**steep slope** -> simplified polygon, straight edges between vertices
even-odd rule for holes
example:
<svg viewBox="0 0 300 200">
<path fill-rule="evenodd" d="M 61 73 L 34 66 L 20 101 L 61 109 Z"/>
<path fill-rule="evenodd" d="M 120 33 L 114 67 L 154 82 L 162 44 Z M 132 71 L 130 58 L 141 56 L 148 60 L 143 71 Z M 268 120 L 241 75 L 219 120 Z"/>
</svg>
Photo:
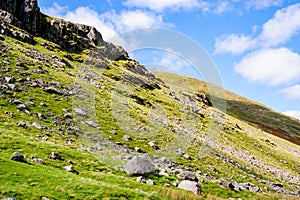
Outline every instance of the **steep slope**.
<svg viewBox="0 0 300 200">
<path fill-rule="evenodd" d="M 0 27 L 2 35 L 0 37 L 0 150 L 0 198 L 13 197 L 20 199 L 38 199 L 45 196 L 51 199 L 212 199 L 220 198 L 267 199 L 298 199 L 300 185 L 299 146 L 272 135 L 252 123 L 259 122 L 268 127 L 283 130 L 282 126 L 273 119 L 282 119 L 286 127 L 285 131 L 294 137 L 298 137 L 299 122 L 282 116 L 274 112 L 264 116 L 254 116 L 247 110 L 267 109 L 260 105 L 234 95 L 229 95 L 228 114 L 222 112 L 212 105 L 205 83 L 187 77 L 158 73 L 152 74 L 136 61 L 128 57 L 126 51 L 102 40 L 100 33 L 92 27 L 75 24 L 40 14 L 36 1 L 1 1 L 0 6 L 1 10 Z M 133 156 L 149 154 L 158 172 L 145 178 L 153 180 L 155 186 L 136 182 L 136 177 L 125 174 L 122 168 Z M 203 192 L 198 196 L 177 187 L 181 179 L 189 179 L 198 180 Z M 15 151 L 26 156 L 27 163 L 17 162 L 10 158 Z M 26 10 L 34 13 L 19 17 L 18 8 L 31 7 Z M 64 167 L 71 165 L 74 169 L 73 173 L 67 173 Z M 36 158 L 41 158 L 45 163 L 41 166 Z M 60 152 L 61 158 L 52 152 Z"/>
</svg>

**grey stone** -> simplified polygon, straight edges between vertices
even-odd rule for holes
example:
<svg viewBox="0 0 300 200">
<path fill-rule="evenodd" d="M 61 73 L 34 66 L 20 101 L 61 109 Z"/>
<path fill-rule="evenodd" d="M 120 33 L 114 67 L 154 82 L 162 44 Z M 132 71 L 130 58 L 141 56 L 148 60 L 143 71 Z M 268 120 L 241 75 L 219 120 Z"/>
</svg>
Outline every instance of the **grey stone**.
<svg viewBox="0 0 300 200">
<path fill-rule="evenodd" d="M 91 127 L 95 128 L 100 129 L 100 126 L 96 123 L 92 121 L 86 121 L 85 123 Z"/>
<path fill-rule="evenodd" d="M 43 126 L 36 122 L 34 122 L 30 125 L 38 129 L 43 129 L 46 127 L 44 126 Z"/>
<path fill-rule="evenodd" d="M 18 127 L 27 128 L 27 123 L 25 122 L 18 122 L 17 125 Z"/>
<path fill-rule="evenodd" d="M 131 141 L 132 140 L 131 136 L 127 135 L 124 135 L 123 138 L 124 141 Z"/>
<path fill-rule="evenodd" d="M 10 77 L 5 77 L 5 78 L 6 83 L 10 83 L 8 84 L 14 83 L 15 80 L 14 77 L 8 76 Z"/>
<path fill-rule="evenodd" d="M 125 172 L 130 175 L 141 176 L 145 176 L 150 175 L 155 173 L 155 167 L 152 162 L 151 159 L 145 156 L 135 156 L 134 158 L 127 162 L 125 166 L 124 167 Z"/>
<path fill-rule="evenodd" d="M 84 116 L 87 116 L 87 113 L 83 110 L 79 108 L 75 108 L 74 111 L 76 114 L 86 117 Z"/>
<path fill-rule="evenodd" d="M 145 178 L 143 176 L 139 176 L 136 178 L 136 182 L 145 183 Z"/>
<path fill-rule="evenodd" d="M 177 175 L 178 179 L 179 177 L 182 181 L 183 180 L 198 181 L 198 179 L 193 172 L 189 171 L 184 171 Z"/>
<path fill-rule="evenodd" d="M 26 156 L 24 156 L 18 152 L 14 152 L 11 158 L 11 160 L 13 160 L 19 162 L 27 163 L 27 161 L 25 157 Z"/>
<path fill-rule="evenodd" d="M 32 162 L 33 162 L 44 165 L 47 163 L 43 162 L 45 161 L 40 158 L 38 158 L 31 156 L 31 158 Z"/>
<path fill-rule="evenodd" d="M 154 185 L 154 184 L 153 180 L 150 179 L 146 181 L 146 184 L 149 185 Z"/>
<path fill-rule="evenodd" d="M 63 160 L 60 154 L 56 152 L 52 152 L 50 156 L 49 157 L 50 159 L 57 160 Z"/>
<path fill-rule="evenodd" d="M 187 180 L 183 180 L 183 181 L 179 183 L 178 188 L 185 190 L 190 191 L 197 195 L 201 194 L 202 190 L 201 191 L 201 186 L 196 182 Z"/>
<path fill-rule="evenodd" d="M 62 92 L 58 89 L 52 86 L 44 88 L 44 91 L 49 93 L 52 94 L 62 95 Z"/>
<path fill-rule="evenodd" d="M 27 109 L 26 105 L 22 104 L 18 104 L 17 107 L 18 110 L 22 111 L 27 110 Z"/>
</svg>

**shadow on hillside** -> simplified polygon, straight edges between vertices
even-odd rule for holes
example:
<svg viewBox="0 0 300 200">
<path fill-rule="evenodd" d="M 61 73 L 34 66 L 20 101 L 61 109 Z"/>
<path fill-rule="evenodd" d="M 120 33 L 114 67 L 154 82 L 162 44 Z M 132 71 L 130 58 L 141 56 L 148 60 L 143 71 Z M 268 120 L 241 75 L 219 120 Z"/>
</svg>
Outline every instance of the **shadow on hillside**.
<svg viewBox="0 0 300 200">
<path fill-rule="evenodd" d="M 241 120 L 245 121 L 245 122 L 263 130 L 264 131 L 286 140 L 295 144 L 300 145 L 300 139 L 299 135 L 300 131 L 300 121 L 284 115 L 262 105 L 256 104 L 250 102 L 246 102 L 234 100 L 226 100 L 227 106 L 226 112 L 230 115 Z"/>
</svg>

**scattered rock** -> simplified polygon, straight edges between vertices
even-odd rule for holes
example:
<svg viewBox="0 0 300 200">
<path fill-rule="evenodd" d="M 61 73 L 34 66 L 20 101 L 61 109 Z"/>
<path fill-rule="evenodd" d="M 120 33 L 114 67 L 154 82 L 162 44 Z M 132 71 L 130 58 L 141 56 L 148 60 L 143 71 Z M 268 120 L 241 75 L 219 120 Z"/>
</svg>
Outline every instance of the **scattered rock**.
<svg viewBox="0 0 300 200">
<path fill-rule="evenodd" d="M 151 159 L 146 156 L 135 156 L 134 158 L 127 162 L 125 166 L 124 167 L 125 172 L 130 175 L 141 176 L 147 176 L 155 173 L 155 167 L 152 162 Z"/>
<path fill-rule="evenodd" d="M 87 113 L 83 110 L 79 108 L 75 108 L 74 111 L 75 113 L 81 116 L 86 117 L 87 115 Z"/>
<path fill-rule="evenodd" d="M 169 176 L 169 175 L 165 170 L 161 170 L 159 173 L 159 175 L 164 176 Z"/>
<path fill-rule="evenodd" d="M 127 135 L 124 135 L 123 138 L 124 141 L 131 141 L 132 140 L 131 136 Z"/>
<path fill-rule="evenodd" d="M 219 181 L 219 184 L 225 188 L 227 189 L 234 190 L 235 186 L 231 183 L 225 179 L 223 178 L 222 177 Z"/>
<path fill-rule="evenodd" d="M 183 157 L 189 160 L 192 158 L 187 154 L 183 154 Z"/>
<path fill-rule="evenodd" d="M 177 175 L 177 177 L 182 180 L 185 180 L 196 181 L 197 183 L 198 179 L 193 172 L 189 171 L 184 171 Z"/>
<path fill-rule="evenodd" d="M 25 104 L 18 104 L 17 107 L 17 109 L 21 111 L 28 110 L 28 109 Z"/>
<path fill-rule="evenodd" d="M 146 181 L 146 184 L 149 185 L 154 185 L 154 184 L 153 180 L 150 179 Z"/>
<path fill-rule="evenodd" d="M 40 158 L 38 158 L 31 156 L 31 158 L 32 162 L 33 162 L 44 165 L 47 163 L 43 162 L 45 161 Z"/>
<path fill-rule="evenodd" d="M 73 117 L 74 116 L 70 113 L 67 113 L 62 116 L 66 119 L 72 119 Z"/>
<path fill-rule="evenodd" d="M 149 143 L 148 141 L 148 145 L 155 149 L 159 149 L 159 148 L 154 141 L 150 141 Z"/>
<path fill-rule="evenodd" d="M 8 76 L 10 77 L 5 77 L 5 78 L 6 83 L 10 83 L 8 84 L 14 83 L 15 80 L 14 77 Z"/>
<path fill-rule="evenodd" d="M 53 94 L 62 95 L 62 92 L 56 88 L 52 86 L 44 88 L 44 91 L 48 93 Z"/>
<path fill-rule="evenodd" d="M 25 122 L 18 122 L 17 125 L 18 127 L 27 128 L 27 123 Z"/>
<path fill-rule="evenodd" d="M 135 151 L 139 153 L 145 153 L 145 151 L 138 147 L 135 147 Z"/>
<path fill-rule="evenodd" d="M 11 160 L 13 160 L 19 162 L 27 163 L 27 161 L 25 157 L 26 156 L 24 156 L 18 152 L 14 152 L 12 158 L 11 156 Z"/>
<path fill-rule="evenodd" d="M 41 125 L 38 123 L 37 122 L 33 122 L 31 125 L 31 126 L 36 128 L 39 129 L 45 129 L 46 127 Z"/>
<path fill-rule="evenodd" d="M 172 186 L 168 183 L 164 184 L 165 187 L 169 187 Z"/>
<path fill-rule="evenodd" d="M 60 154 L 56 152 L 52 152 L 50 156 L 49 157 L 50 159 L 57 160 L 63 160 Z"/>
<path fill-rule="evenodd" d="M 72 165 L 68 165 L 70 166 L 65 166 L 64 169 L 68 172 L 74 173 L 78 174 L 79 173 L 75 170 L 74 169 Z"/>
<path fill-rule="evenodd" d="M 178 188 L 185 190 L 190 191 L 197 195 L 201 194 L 202 190 L 201 191 L 201 186 L 196 182 L 195 181 L 183 180 L 183 181 L 179 183 Z"/>
<path fill-rule="evenodd" d="M 85 123 L 91 127 L 94 128 L 100 129 L 100 126 L 96 123 L 92 121 L 86 121 Z"/>
<path fill-rule="evenodd" d="M 145 183 L 145 178 L 143 176 L 139 176 L 136 178 L 136 182 L 143 183 Z"/>
</svg>

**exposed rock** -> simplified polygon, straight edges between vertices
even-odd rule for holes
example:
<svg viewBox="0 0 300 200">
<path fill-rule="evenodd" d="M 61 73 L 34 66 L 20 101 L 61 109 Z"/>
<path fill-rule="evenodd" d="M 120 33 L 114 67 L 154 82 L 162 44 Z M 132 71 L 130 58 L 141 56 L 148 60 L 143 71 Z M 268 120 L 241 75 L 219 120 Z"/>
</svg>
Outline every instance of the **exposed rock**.
<svg viewBox="0 0 300 200">
<path fill-rule="evenodd" d="M 148 141 L 148 145 L 155 149 L 159 149 L 159 148 L 154 141 L 150 141 L 149 143 Z"/>
<path fill-rule="evenodd" d="M 146 181 L 146 184 L 149 185 L 154 185 L 154 184 L 153 180 L 150 179 Z"/>
<path fill-rule="evenodd" d="M 201 191 L 201 186 L 196 182 L 187 180 L 183 180 L 183 181 L 179 183 L 178 188 L 180 188 L 184 190 L 190 191 L 197 195 L 201 194 L 202 190 Z"/>
<path fill-rule="evenodd" d="M 67 113 L 62 116 L 66 119 L 72 119 L 73 117 L 74 116 L 70 113 Z"/>
<path fill-rule="evenodd" d="M 83 117 L 87 116 L 87 111 L 86 113 L 83 109 L 77 108 L 75 108 L 74 111 L 75 113 L 81 116 L 85 116 Z"/>
<path fill-rule="evenodd" d="M 65 166 L 64 169 L 68 172 L 74 173 L 78 174 L 79 173 L 75 170 L 74 169 L 72 165 L 68 165 L 70 166 Z"/>
<path fill-rule="evenodd" d="M 124 141 L 131 141 L 132 140 L 131 136 L 127 135 L 124 135 L 123 138 Z"/>
<path fill-rule="evenodd" d="M 43 162 L 45 161 L 40 158 L 38 158 L 31 156 L 31 158 L 32 162 L 33 162 L 44 165 L 47 163 Z"/>
<path fill-rule="evenodd" d="M 18 110 L 23 111 L 28 110 L 28 109 L 25 104 L 18 104 L 17 107 Z"/>
<path fill-rule="evenodd" d="M 37 0 L 1 0 L 0 3 L 0 9 L 4 10 L 10 13 L 20 21 L 27 31 L 35 33 L 39 31 L 41 28 L 41 17 L 40 10 L 38 6 Z"/>
<path fill-rule="evenodd" d="M 95 128 L 100 129 L 100 126 L 96 123 L 92 121 L 86 121 L 85 123 L 91 127 Z"/>
<path fill-rule="evenodd" d="M 145 183 L 145 178 L 143 176 L 139 176 L 136 178 L 136 182 Z"/>
<path fill-rule="evenodd" d="M 14 152 L 12 158 L 11 156 L 11 160 L 13 160 L 19 162 L 27 163 L 27 161 L 25 157 L 26 156 L 24 156 L 18 152 Z"/>
<path fill-rule="evenodd" d="M 27 123 L 25 122 L 18 122 L 17 125 L 18 127 L 27 128 Z"/>
<path fill-rule="evenodd" d="M 56 152 L 52 152 L 50 156 L 49 157 L 50 159 L 57 160 L 63 160 L 60 154 Z"/>
<path fill-rule="evenodd" d="M 155 167 L 152 162 L 151 159 L 145 156 L 136 156 L 131 160 L 127 162 L 127 163 L 124 167 L 125 172 L 130 175 L 141 176 L 145 176 L 150 175 L 155 173 Z"/>
<path fill-rule="evenodd" d="M 231 183 L 225 179 L 221 178 L 219 181 L 219 184 L 225 188 L 227 189 L 234 190 L 235 186 Z"/>
<path fill-rule="evenodd" d="M 163 170 L 159 172 L 159 175 L 164 176 L 169 176 L 169 174 L 164 170 Z"/>
<path fill-rule="evenodd" d="M 183 154 L 183 157 L 189 160 L 192 158 L 188 155 L 190 154 Z"/>
<path fill-rule="evenodd" d="M 52 94 L 62 95 L 62 92 L 56 88 L 52 86 L 44 88 L 44 91 L 49 93 Z"/>
<path fill-rule="evenodd" d="M 139 153 L 144 153 L 146 152 L 139 147 L 135 147 L 135 151 Z"/>
<path fill-rule="evenodd" d="M 197 183 L 198 179 L 193 172 L 189 171 L 184 171 L 182 172 L 176 176 L 182 180 L 185 180 L 196 181 Z"/>
<path fill-rule="evenodd" d="M 30 125 L 38 129 L 45 129 L 46 127 L 39 124 L 40 123 L 34 122 Z"/>
</svg>

